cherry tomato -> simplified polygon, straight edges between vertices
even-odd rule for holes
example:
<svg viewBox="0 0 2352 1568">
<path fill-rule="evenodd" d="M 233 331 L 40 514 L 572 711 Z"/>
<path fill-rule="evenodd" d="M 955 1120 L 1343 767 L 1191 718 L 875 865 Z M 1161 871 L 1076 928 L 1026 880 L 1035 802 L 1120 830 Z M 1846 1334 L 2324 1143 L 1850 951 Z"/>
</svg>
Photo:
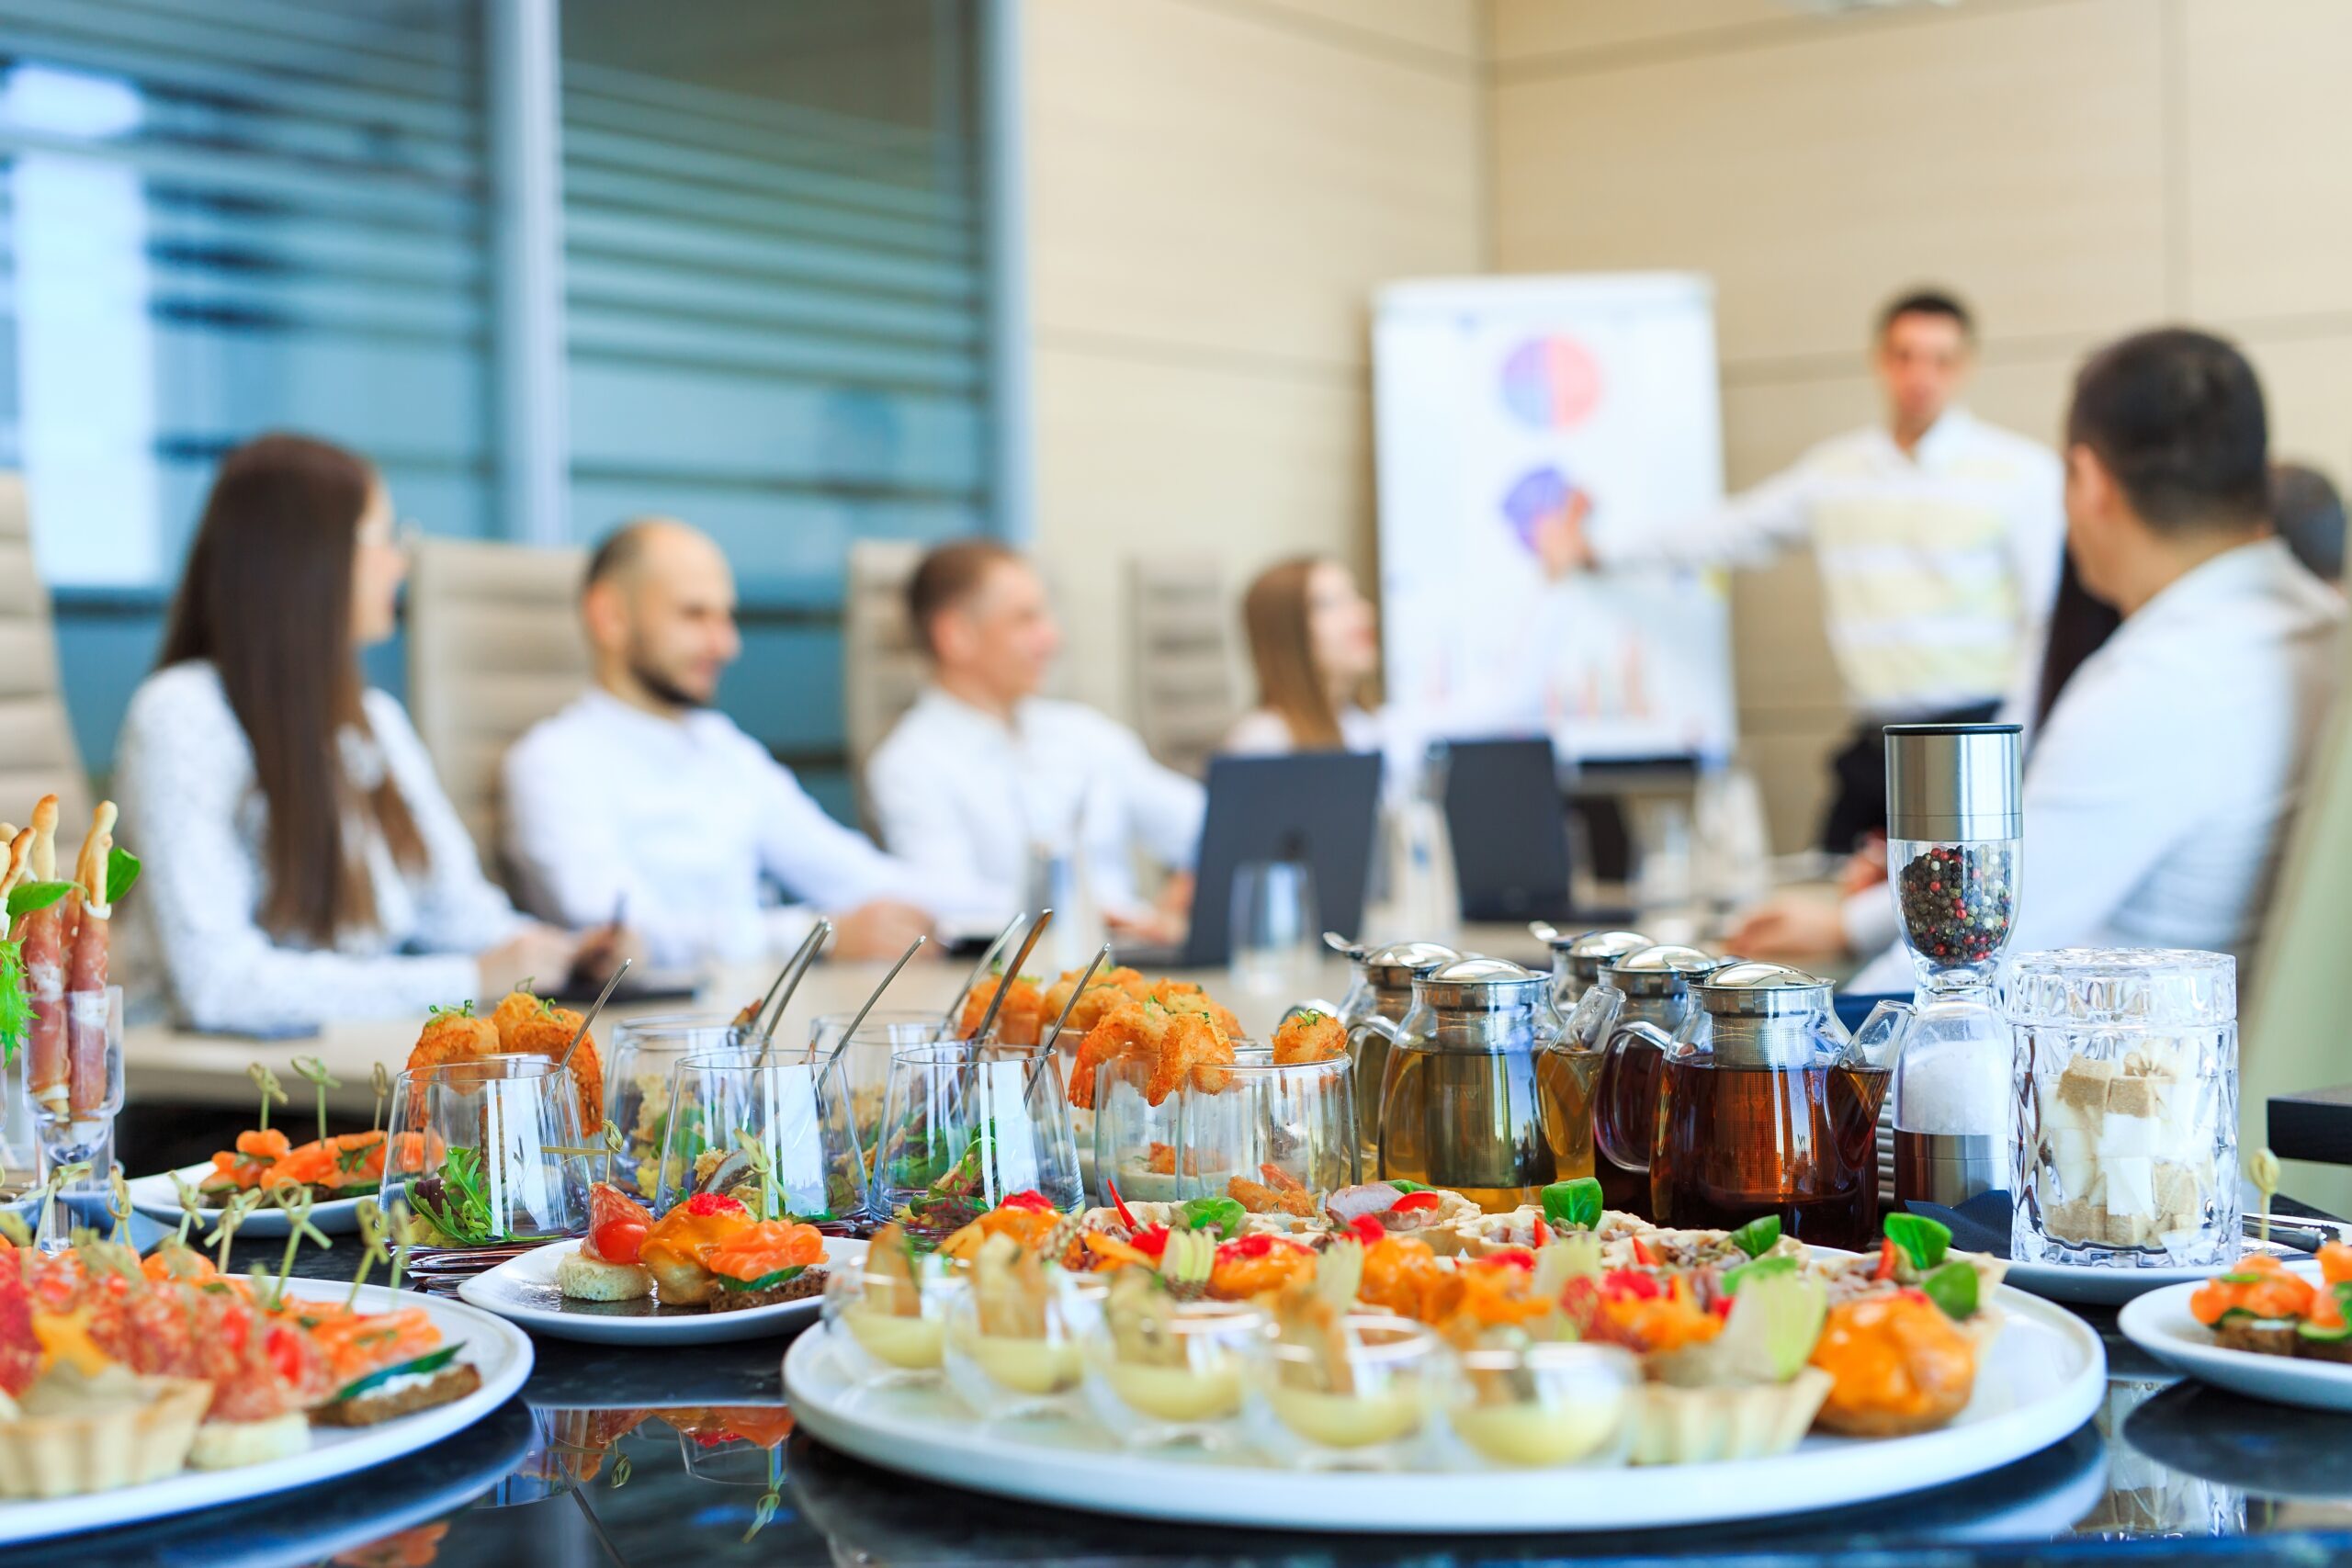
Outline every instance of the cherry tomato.
<svg viewBox="0 0 2352 1568">
<path fill-rule="evenodd" d="M 592 1247 L 598 1258 L 614 1264 L 632 1264 L 639 1260 L 640 1249 L 650 1229 L 641 1220 L 627 1216 L 610 1219 L 594 1228 L 590 1237 Z"/>
</svg>

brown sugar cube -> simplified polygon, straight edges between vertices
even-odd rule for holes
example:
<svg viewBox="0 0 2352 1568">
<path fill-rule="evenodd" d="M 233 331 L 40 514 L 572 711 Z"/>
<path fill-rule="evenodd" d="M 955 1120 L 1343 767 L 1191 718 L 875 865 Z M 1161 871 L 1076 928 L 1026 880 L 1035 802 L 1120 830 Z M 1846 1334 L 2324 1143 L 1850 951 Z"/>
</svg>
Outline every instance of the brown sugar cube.
<svg viewBox="0 0 2352 1568">
<path fill-rule="evenodd" d="M 2068 1063 L 2058 1079 L 2056 1099 L 2060 1106 L 2075 1111 L 2085 1122 L 2093 1122 L 2103 1114 L 2116 1070 L 2113 1063 L 2094 1058 L 2078 1058 Z"/>
<path fill-rule="evenodd" d="M 2186 1228 L 2197 1222 L 2203 1205 L 2203 1194 L 2196 1168 L 2178 1161 L 2158 1161 L 2154 1179 L 2155 1223 L 2162 1232 Z"/>
<path fill-rule="evenodd" d="M 2072 1243 L 2098 1241 L 2100 1237 L 2101 1228 L 2098 1213 L 2088 1202 L 2078 1199 L 2070 1199 L 2052 1205 L 2048 1209 L 2044 1226 L 2046 1234 L 2054 1238 Z"/>
<path fill-rule="evenodd" d="M 2135 1247 L 2146 1246 L 2154 1233 L 2153 1216 L 2119 1214 L 2102 1210 L 2100 1213 L 2102 1238 L 2108 1246 Z"/>
<path fill-rule="evenodd" d="M 2110 1080 L 2106 1091 L 2105 1109 L 2110 1114 L 2154 1118 L 2162 1113 L 2164 1091 L 2174 1082 L 2170 1078 L 2141 1076 L 2122 1076 Z"/>
</svg>

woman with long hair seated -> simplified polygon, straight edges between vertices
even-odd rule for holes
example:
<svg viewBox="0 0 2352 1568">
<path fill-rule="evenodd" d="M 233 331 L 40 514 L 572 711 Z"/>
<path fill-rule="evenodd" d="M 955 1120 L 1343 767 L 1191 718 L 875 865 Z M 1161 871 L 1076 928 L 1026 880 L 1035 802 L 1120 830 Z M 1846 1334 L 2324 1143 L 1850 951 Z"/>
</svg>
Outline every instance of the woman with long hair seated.
<svg viewBox="0 0 2352 1568">
<path fill-rule="evenodd" d="M 198 528 L 155 670 L 133 694 L 118 746 L 116 791 L 145 864 L 138 905 L 178 1015 L 200 1029 L 290 1031 L 336 1019 L 421 1015 L 428 1005 L 493 998 L 529 976 L 552 983 L 569 972 L 581 941 L 524 919 L 488 879 L 408 717 L 393 696 L 363 685 L 358 651 L 393 635 L 396 594 L 406 570 L 386 484 L 366 459 L 323 441 L 266 434 L 224 457 Z"/>
<path fill-rule="evenodd" d="M 1383 741 L 1381 720 L 1363 705 L 1379 666 L 1374 612 L 1346 565 L 1326 557 L 1298 557 L 1277 563 L 1261 572 L 1244 595 L 1243 616 L 1259 688 L 1259 705 L 1237 721 L 1222 744 L 1228 753 L 1262 755 L 1307 750 L 1379 751 Z"/>
</svg>

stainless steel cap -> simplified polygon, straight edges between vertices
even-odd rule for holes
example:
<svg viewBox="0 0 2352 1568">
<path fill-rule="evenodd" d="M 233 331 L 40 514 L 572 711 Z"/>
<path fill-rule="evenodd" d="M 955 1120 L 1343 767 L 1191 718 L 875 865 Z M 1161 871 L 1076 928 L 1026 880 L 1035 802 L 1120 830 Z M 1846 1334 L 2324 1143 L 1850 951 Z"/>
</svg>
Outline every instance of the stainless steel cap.
<svg viewBox="0 0 2352 1568">
<path fill-rule="evenodd" d="M 1462 955 L 1457 951 L 1439 943 L 1425 942 L 1406 942 L 1388 944 L 1363 954 L 1357 961 L 1370 983 L 1382 988 L 1405 989 L 1416 976 Z"/>
<path fill-rule="evenodd" d="M 1650 939 L 1642 933 L 1627 930 L 1593 930 L 1572 935 L 1559 933 L 1549 941 L 1555 969 L 1585 984 L 1592 984 L 1607 963 L 1651 945 Z"/>
<path fill-rule="evenodd" d="M 1740 961 L 1728 964 L 1693 983 L 1692 989 L 1705 1011 L 1717 1015 L 1776 1016 L 1829 1007 L 1831 982 L 1786 965 L 1760 962 Z"/>
<path fill-rule="evenodd" d="M 1601 971 L 1614 987 L 1631 996 L 1668 996 L 1724 965 L 1725 961 L 1693 947 L 1679 944 L 1651 944 L 1630 952 L 1602 965 Z"/>
<path fill-rule="evenodd" d="M 1883 727 L 1890 838 L 1930 841 L 2001 840 L 2021 838 L 2021 727 L 2014 724 L 1951 725 L 1914 724 Z"/>
<path fill-rule="evenodd" d="M 1414 978 L 1413 987 L 1417 1005 L 1425 1004 L 1442 1010 L 1497 1010 L 1521 1007 L 1547 998 L 1552 978 L 1505 959 L 1473 955 L 1452 959 Z"/>
</svg>

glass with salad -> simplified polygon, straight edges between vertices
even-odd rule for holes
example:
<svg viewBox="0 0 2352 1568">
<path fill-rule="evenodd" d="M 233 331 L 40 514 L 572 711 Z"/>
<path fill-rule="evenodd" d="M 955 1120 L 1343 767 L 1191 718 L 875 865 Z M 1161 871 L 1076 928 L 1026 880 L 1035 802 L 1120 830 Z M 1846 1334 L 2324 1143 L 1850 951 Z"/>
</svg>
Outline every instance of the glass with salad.
<svg viewBox="0 0 2352 1568">
<path fill-rule="evenodd" d="M 587 1194 L 594 1158 L 602 1153 L 586 1145 L 579 1124 L 577 1094 L 557 1064 L 544 1057 L 500 1055 L 464 1059 L 402 1072 L 394 1081 L 384 1190 L 402 1193 L 412 1216 L 412 1240 L 426 1247 L 461 1248 L 550 1240 L 583 1230 L 588 1219 Z"/>
<path fill-rule="evenodd" d="M 667 1092 L 669 1110 L 658 1166 L 656 1208 L 663 1212 L 700 1192 L 719 1192 L 737 1197 L 759 1221 L 788 1217 L 810 1224 L 846 1224 L 863 1209 L 865 1168 L 839 1076 L 824 1064 L 775 1056 L 763 1064 L 746 1052 L 731 1049 L 682 1058 L 674 1066 Z"/>
<path fill-rule="evenodd" d="M 1015 1047 L 976 1048 L 965 1043 L 911 1046 L 893 1053 L 867 1201 L 868 1213 L 876 1222 L 899 1224 L 922 1245 L 935 1245 L 1012 1194 L 1035 1190 L 1057 1210 L 1073 1211 L 1083 1203 L 1077 1149 L 1053 1054 Z"/>
</svg>

